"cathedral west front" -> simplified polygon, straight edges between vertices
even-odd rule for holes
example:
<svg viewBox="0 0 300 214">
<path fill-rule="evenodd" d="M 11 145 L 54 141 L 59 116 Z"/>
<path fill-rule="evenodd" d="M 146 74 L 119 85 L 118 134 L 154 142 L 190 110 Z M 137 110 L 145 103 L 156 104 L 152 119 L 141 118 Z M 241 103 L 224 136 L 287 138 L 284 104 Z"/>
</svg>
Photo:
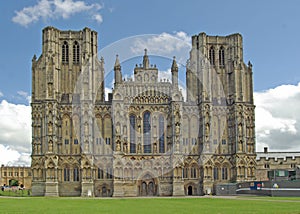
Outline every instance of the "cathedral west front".
<svg viewBox="0 0 300 214">
<path fill-rule="evenodd" d="M 179 86 L 179 68 L 175 56 L 170 64 L 171 74 L 171 81 L 159 81 L 159 67 L 150 63 L 151 58 L 146 49 L 142 51 L 141 64 L 132 66 L 132 77 L 124 80 L 121 64 L 117 55 L 114 66 L 114 86 L 106 101 L 105 96 L 105 85 L 104 58 L 98 58 L 98 33 L 88 28 L 78 31 L 66 31 L 47 26 L 43 31 L 42 44 L 42 54 L 38 58 L 34 55 L 32 62 L 32 178 L 32 194 L 38 196 L 94 196 L 98 197 L 151 196 L 176 196 L 209 194 L 213 192 L 215 185 L 255 180 L 256 161 L 255 144 L 255 124 L 253 94 L 252 65 L 244 63 L 242 36 L 238 34 L 223 36 L 209 36 L 203 33 L 193 36 L 189 59 L 186 64 L 186 89 L 184 93 Z"/>
</svg>

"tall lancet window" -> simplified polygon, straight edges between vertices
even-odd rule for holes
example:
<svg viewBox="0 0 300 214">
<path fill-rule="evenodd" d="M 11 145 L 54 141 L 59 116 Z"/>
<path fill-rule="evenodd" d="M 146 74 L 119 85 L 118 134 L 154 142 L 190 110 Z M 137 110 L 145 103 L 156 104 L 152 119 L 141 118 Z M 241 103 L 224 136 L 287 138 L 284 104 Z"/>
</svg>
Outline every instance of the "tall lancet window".
<svg viewBox="0 0 300 214">
<path fill-rule="evenodd" d="M 62 46 L 62 63 L 68 63 L 69 61 L 69 49 L 68 44 L 65 40 Z"/>
<path fill-rule="evenodd" d="M 165 151 L 165 141 L 164 126 L 164 119 L 163 115 L 160 115 L 159 118 L 159 153 L 164 153 Z"/>
<path fill-rule="evenodd" d="M 151 116 L 150 112 L 146 111 L 144 114 L 143 119 L 143 138 L 144 146 L 143 144 L 144 152 L 145 153 L 151 153 Z"/>
<path fill-rule="evenodd" d="M 79 56 L 80 52 L 79 45 L 77 41 L 75 41 L 73 47 L 73 63 L 79 63 Z"/>
<path fill-rule="evenodd" d="M 225 51 L 223 46 L 222 46 L 219 51 L 219 66 L 225 66 Z"/>
<path fill-rule="evenodd" d="M 211 65 L 215 65 L 215 51 L 213 47 L 211 47 L 209 51 L 209 60 Z"/>
<path fill-rule="evenodd" d="M 136 153 L 136 133 L 135 135 L 136 131 L 136 116 L 134 115 L 130 115 L 130 153 Z"/>
</svg>

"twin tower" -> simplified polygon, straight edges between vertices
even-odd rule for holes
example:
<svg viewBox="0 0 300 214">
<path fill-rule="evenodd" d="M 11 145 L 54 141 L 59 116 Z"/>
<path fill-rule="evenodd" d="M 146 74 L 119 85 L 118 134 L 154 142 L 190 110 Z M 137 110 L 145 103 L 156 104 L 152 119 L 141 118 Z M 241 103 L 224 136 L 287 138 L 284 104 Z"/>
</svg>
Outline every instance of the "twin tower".
<svg viewBox="0 0 300 214">
<path fill-rule="evenodd" d="M 250 61 L 247 66 L 243 61 L 243 53 L 242 38 L 240 34 L 225 36 L 207 36 L 204 32 L 192 37 L 192 47 L 186 67 L 186 94 L 182 94 L 178 82 L 178 67 L 175 57 L 170 64 L 172 77 L 171 81 L 158 81 L 159 69 L 151 63 L 146 49 L 140 65 L 133 66 L 133 78 L 123 79 L 121 64 L 117 56 L 114 67 L 114 88 L 105 101 L 105 91 L 104 58 L 98 59 L 98 34 L 87 27 L 80 31 L 62 31 L 52 27 L 43 28 L 42 53 L 38 59 L 35 55 L 32 60 L 32 170 L 33 174 L 32 187 L 32 195 L 59 196 L 95 196 L 100 197 L 117 196 L 175 196 L 211 194 L 217 184 L 255 180 L 255 135 L 253 94 L 252 67 Z"/>
</svg>

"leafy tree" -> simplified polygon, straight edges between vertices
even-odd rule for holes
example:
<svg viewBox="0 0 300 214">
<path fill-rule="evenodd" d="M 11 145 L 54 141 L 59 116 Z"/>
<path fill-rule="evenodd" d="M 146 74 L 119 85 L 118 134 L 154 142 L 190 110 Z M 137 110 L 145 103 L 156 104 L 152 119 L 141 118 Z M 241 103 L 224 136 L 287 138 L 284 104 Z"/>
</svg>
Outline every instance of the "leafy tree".
<svg viewBox="0 0 300 214">
<path fill-rule="evenodd" d="M 12 179 L 12 181 L 11 179 L 9 183 L 10 185 L 11 186 L 19 186 L 19 184 L 18 180 L 16 180 Z"/>
</svg>

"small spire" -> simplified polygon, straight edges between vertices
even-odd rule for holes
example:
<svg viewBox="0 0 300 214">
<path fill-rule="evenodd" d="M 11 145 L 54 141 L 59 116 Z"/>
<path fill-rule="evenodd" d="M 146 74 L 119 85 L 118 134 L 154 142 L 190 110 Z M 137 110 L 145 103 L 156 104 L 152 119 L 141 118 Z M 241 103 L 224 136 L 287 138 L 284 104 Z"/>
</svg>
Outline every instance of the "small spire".
<svg viewBox="0 0 300 214">
<path fill-rule="evenodd" d="M 143 67 L 146 68 L 144 69 L 149 68 L 149 59 L 147 54 L 147 50 L 145 47 L 144 51 L 145 51 L 143 59 Z"/>
<path fill-rule="evenodd" d="M 114 67 L 115 71 L 116 69 L 120 69 L 121 68 L 118 55 L 117 53 Z"/>
<path fill-rule="evenodd" d="M 178 66 L 176 61 L 176 57 L 174 55 L 171 69 L 171 71 L 178 71 Z"/>
</svg>

